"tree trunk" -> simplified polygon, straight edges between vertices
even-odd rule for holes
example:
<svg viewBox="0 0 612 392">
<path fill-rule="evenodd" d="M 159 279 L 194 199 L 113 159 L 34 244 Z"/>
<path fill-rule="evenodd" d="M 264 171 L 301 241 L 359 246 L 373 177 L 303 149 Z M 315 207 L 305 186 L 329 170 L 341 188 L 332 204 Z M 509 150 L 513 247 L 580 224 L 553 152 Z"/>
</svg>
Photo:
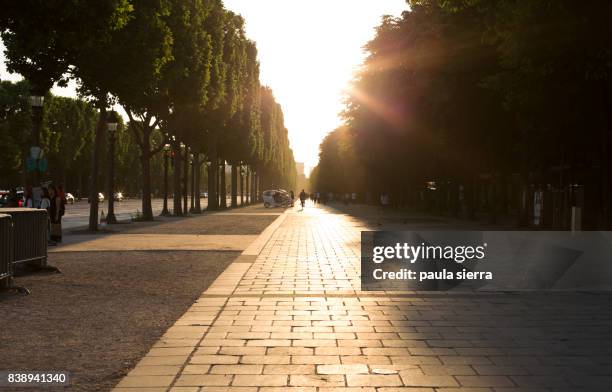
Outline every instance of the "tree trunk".
<svg viewBox="0 0 612 392">
<path fill-rule="evenodd" d="M 101 107 L 96 130 L 92 156 L 92 161 L 90 183 L 89 196 L 90 204 L 89 225 L 88 227 L 89 231 L 98 231 L 98 188 L 99 166 L 101 147 L 103 141 L 106 128 L 106 107 Z"/>
<path fill-rule="evenodd" d="M 220 166 L 220 158 L 217 162 L 216 167 L 216 180 L 217 200 L 217 207 L 220 208 L 221 204 L 220 199 L 221 201 L 221 186 L 220 181 L 221 183 Z"/>
<path fill-rule="evenodd" d="M 183 174 L 183 213 L 186 214 L 188 213 L 188 200 L 189 168 L 189 148 L 185 147 L 184 151 Z"/>
<path fill-rule="evenodd" d="M 221 182 L 220 184 L 221 204 L 220 203 L 221 208 L 227 208 L 227 199 L 226 178 L 226 164 L 225 159 L 222 159 L 221 162 L 220 176 Z"/>
<path fill-rule="evenodd" d="M 250 204 L 250 168 L 247 164 L 246 169 L 246 193 L 246 201 L 247 205 Z"/>
<path fill-rule="evenodd" d="M 252 202 L 257 204 L 258 200 L 257 181 L 258 173 L 255 171 L 254 170 L 252 177 Z"/>
<path fill-rule="evenodd" d="M 181 203 L 181 158 L 180 147 L 179 143 L 175 142 L 172 145 L 174 155 L 173 166 L 173 215 L 177 216 L 181 216 L 183 213 Z"/>
<path fill-rule="evenodd" d="M 114 212 L 114 195 L 115 191 L 114 176 L 115 146 L 116 139 L 115 135 L 111 133 L 109 138 L 108 155 L 108 166 L 107 187 L 108 203 L 107 224 L 116 224 L 117 222 Z"/>
<path fill-rule="evenodd" d="M 217 184 L 218 165 L 217 148 L 217 144 L 216 135 L 214 132 L 210 132 L 208 136 L 208 156 L 210 163 L 208 170 L 208 210 L 216 210 L 218 207 Z"/>
<path fill-rule="evenodd" d="M 236 209 L 237 205 L 237 191 L 238 172 L 236 164 L 232 164 L 231 169 L 231 207 Z"/>
<path fill-rule="evenodd" d="M 151 188 L 150 165 L 150 160 L 151 158 L 149 150 L 142 152 L 141 158 L 142 172 L 142 214 L 143 212 L 142 219 L 146 221 L 150 221 L 153 220 L 153 217 L 151 201 Z M 146 140 L 144 144 L 148 144 Z"/>
<path fill-rule="evenodd" d="M 200 198 L 201 190 L 200 182 L 201 180 L 201 165 L 199 159 L 201 154 L 197 153 L 194 156 L 194 165 L 193 163 L 194 171 L 194 182 L 195 188 L 194 192 L 195 200 L 194 213 L 199 214 L 202 212 L 201 207 L 201 196 Z"/>
<path fill-rule="evenodd" d="M 240 184 L 240 205 L 243 206 L 244 204 L 244 177 L 242 167 L 241 165 L 239 174 Z"/>
<path fill-rule="evenodd" d="M 256 181 L 257 173 L 253 171 L 252 173 L 251 180 L 251 203 L 253 203 L 253 204 L 257 202 L 256 197 L 257 196 L 256 189 Z"/>
<path fill-rule="evenodd" d="M 190 195 L 191 195 L 190 202 L 190 213 L 194 213 L 195 209 L 195 187 L 196 183 L 195 179 L 196 171 L 195 166 L 196 158 L 194 153 L 194 156 L 191 161 L 191 173 L 190 178 L 191 182 Z"/>
<path fill-rule="evenodd" d="M 261 194 L 264 190 L 263 181 L 264 180 L 263 177 L 261 168 L 257 171 L 261 174 L 258 175 L 258 186 L 257 184 L 258 190 L 258 194 L 261 195 Z"/>
</svg>

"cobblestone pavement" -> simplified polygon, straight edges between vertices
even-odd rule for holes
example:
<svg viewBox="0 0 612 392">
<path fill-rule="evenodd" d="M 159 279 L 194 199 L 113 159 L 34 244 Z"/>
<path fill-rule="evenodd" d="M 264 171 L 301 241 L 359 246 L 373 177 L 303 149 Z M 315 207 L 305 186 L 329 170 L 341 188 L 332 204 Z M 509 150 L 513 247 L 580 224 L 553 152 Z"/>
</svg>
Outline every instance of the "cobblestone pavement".
<svg viewBox="0 0 612 392">
<path fill-rule="evenodd" d="M 408 391 L 415 392 L 612 391 L 612 297 L 604 293 L 478 293 L 360 292 L 359 253 L 360 230 L 367 229 L 359 220 L 325 207 L 308 207 L 304 212 L 293 209 L 280 216 L 215 282 L 118 385 L 115 391 L 202 391 L 271 392 L 275 391 L 316 392 L 348 391 L 377 392 Z"/>
</svg>

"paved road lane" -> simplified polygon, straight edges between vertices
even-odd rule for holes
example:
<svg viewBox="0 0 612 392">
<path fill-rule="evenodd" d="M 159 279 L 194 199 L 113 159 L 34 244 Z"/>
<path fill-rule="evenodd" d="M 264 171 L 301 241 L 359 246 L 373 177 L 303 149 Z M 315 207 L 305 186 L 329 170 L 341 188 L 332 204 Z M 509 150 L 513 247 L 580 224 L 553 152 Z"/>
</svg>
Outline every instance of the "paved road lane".
<svg viewBox="0 0 612 392">
<path fill-rule="evenodd" d="M 66 208 L 66 213 L 62 220 L 62 225 L 64 229 L 72 229 L 88 225 L 89 215 L 89 204 L 85 199 L 72 204 L 68 204 Z M 129 221 L 138 211 L 142 211 L 142 203 L 141 199 L 127 199 L 120 202 L 115 202 L 115 215 L 119 221 Z M 153 215 L 159 215 L 163 207 L 163 199 L 157 198 L 152 200 Z M 108 203 L 106 200 L 98 207 L 106 214 L 108 211 Z M 207 208 L 207 199 L 201 199 L 202 208 Z M 168 204 L 172 209 L 172 199 L 170 199 Z"/>
</svg>

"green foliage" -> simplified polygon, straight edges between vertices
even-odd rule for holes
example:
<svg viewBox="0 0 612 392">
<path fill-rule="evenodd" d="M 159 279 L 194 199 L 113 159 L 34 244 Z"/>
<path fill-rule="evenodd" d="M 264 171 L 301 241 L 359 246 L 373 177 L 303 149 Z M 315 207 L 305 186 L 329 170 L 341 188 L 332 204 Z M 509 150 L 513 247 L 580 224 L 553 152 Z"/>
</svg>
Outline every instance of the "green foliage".
<svg viewBox="0 0 612 392">
<path fill-rule="evenodd" d="M 77 0 L 69 2 L 13 2 L 5 6 L 0 17 L 0 33 L 5 44 L 9 70 L 21 73 L 30 82 L 19 86 L 43 94 L 55 83 L 64 83 L 69 76 L 77 81 L 80 96 L 93 102 L 101 114 L 82 101 L 49 96 L 45 106 L 42 144 L 52 164 L 50 175 L 59 181 L 77 179 L 81 190 L 88 171 L 96 178 L 106 142 L 104 135 L 104 114 L 108 106 L 116 102 L 124 107 L 131 121 L 117 133 L 116 162 L 118 187 L 128 189 L 141 175 L 143 192 L 143 214 L 150 219 L 150 209 L 145 200 L 158 186 L 156 178 L 151 184 L 150 171 L 159 169 L 162 160 L 156 156 L 166 141 L 166 135 L 173 135 L 197 153 L 207 153 L 209 160 L 224 159 L 236 164 L 246 164 L 269 177 L 269 183 L 290 185 L 295 175 L 295 165 L 289 143 L 281 109 L 268 89 L 261 90 L 256 44 L 246 38 L 243 18 L 224 8 L 222 0 L 196 0 L 187 2 L 180 0 L 105 0 L 94 2 Z M 0 170 L 11 174 L 11 182 L 15 184 L 22 162 L 21 155 L 25 153 L 25 137 L 31 129 L 29 107 L 23 98 L 28 96 L 23 91 L 5 101 L 21 107 L 21 112 L 7 109 L 0 124 L 4 159 Z M 4 103 L 4 95 L 15 95 L 15 86 L 8 84 L 0 91 Z"/>
<path fill-rule="evenodd" d="M 270 88 L 266 87 L 261 87 L 261 122 L 263 137 L 263 151 L 261 163 L 263 169 L 265 181 L 264 188 L 278 188 L 282 187 L 289 188 L 295 184 L 295 179 L 296 173 L 293 153 L 289 146 L 288 132 L 284 125 L 284 115 L 281 107 L 276 101 Z"/>
<path fill-rule="evenodd" d="M 126 0 L 102 0 L 94 2 L 82 0 L 68 1 L 55 1 L 31 0 L 4 3 L 0 19 L 0 34 L 6 47 L 7 67 L 9 71 L 21 74 L 29 81 L 32 91 L 40 95 L 45 93 L 57 82 L 63 85 L 66 81 L 65 74 L 72 63 L 76 49 L 90 45 L 110 32 L 122 27 L 125 23 L 131 10 L 131 4 Z"/>
<path fill-rule="evenodd" d="M 31 114 L 28 99 L 29 86 L 27 82 L 12 83 L 7 81 L 2 81 L 0 84 L 0 147 L 0 188 L 5 188 L 19 183 L 20 175 L 24 170 L 23 166 L 26 146 L 31 126 Z"/>
<path fill-rule="evenodd" d="M 91 145 L 93 138 L 93 133 L 98 118 L 98 114 L 91 105 L 83 101 L 62 97 L 49 96 L 45 103 L 46 108 L 43 129 L 42 145 L 50 165 L 59 182 L 66 183 L 69 171 L 73 170 L 80 161 L 91 159 Z"/>
<path fill-rule="evenodd" d="M 523 188 L 530 182 L 535 187 L 568 187 L 571 182 L 589 185 L 594 209 L 609 210 L 610 131 L 612 122 L 610 95 L 612 62 L 612 26 L 609 22 L 612 3 L 600 2 L 585 3 L 568 0 L 412 0 L 409 9 L 400 18 L 384 17 L 373 38 L 365 47 L 368 53 L 365 63 L 353 83 L 344 114 L 346 125 L 330 134 L 321 145 L 320 163 L 314 172 L 315 187 L 321 191 L 389 193 L 398 205 L 413 199 L 425 189 L 425 181 L 435 181 L 444 187 L 471 186 L 483 176 L 511 183 L 519 173 Z M 508 200 L 504 206 L 517 205 L 517 201 Z"/>
</svg>

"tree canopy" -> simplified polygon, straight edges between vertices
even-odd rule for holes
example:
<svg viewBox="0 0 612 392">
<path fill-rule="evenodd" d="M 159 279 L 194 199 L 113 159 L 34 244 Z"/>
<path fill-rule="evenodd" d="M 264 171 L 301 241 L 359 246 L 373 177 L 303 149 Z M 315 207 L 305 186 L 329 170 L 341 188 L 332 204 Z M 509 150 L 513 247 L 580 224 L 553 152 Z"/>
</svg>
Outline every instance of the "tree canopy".
<svg viewBox="0 0 612 392">
<path fill-rule="evenodd" d="M 611 79 L 610 25 L 608 21 L 612 5 L 604 2 L 582 3 L 569 0 L 542 1 L 518 0 L 414 0 L 400 18 L 384 17 L 374 37 L 365 47 L 368 56 L 351 86 L 344 113 L 345 125 L 331 133 L 321 144 L 320 163 L 315 170 L 314 189 L 333 192 L 359 192 L 374 201 L 382 193 L 390 194 L 392 203 L 398 206 L 420 205 L 455 214 L 467 208 L 469 216 L 478 211 L 488 212 L 493 218 L 499 213 L 516 213 L 525 218 L 533 207 L 533 201 L 541 192 L 547 200 L 544 213 L 546 224 L 556 227 L 567 227 L 570 205 L 582 205 L 581 198 L 589 200 L 584 222 L 593 227 L 604 227 L 610 223 L 609 155 L 612 107 L 609 98 Z"/>
</svg>

